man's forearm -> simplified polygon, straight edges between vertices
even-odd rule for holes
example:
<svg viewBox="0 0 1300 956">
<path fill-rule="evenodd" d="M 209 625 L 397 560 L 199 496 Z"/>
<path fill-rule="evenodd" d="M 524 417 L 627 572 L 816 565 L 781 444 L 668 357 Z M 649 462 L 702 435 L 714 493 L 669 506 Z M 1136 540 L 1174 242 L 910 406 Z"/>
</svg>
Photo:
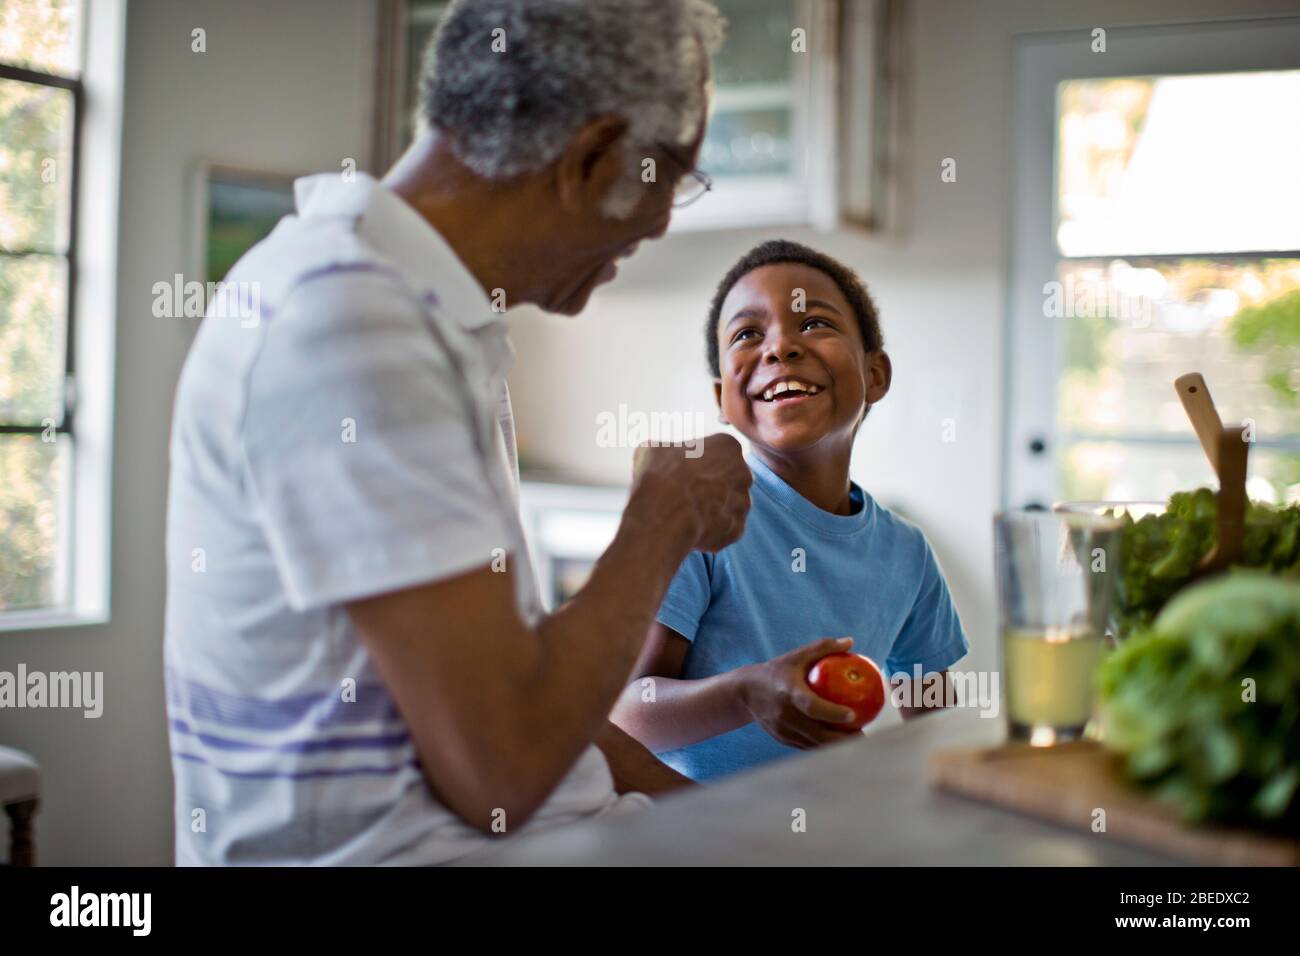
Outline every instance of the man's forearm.
<svg viewBox="0 0 1300 956">
<path fill-rule="evenodd" d="M 535 628 L 536 656 L 526 663 L 518 689 L 527 698 L 521 707 L 512 700 L 510 710 L 530 720 L 530 727 L 545 728 L 547 762 L 577 758 L 573 748 L 595 739 L 632 672 L 653 619 L 674 574 L 693 547 L 716 551 L 735 541 L 743 530 L 752 476 L 734 437 L 714 434 L 701 440 L 696 454 L 684 447 L 640 447 L 636 453 L 633 488 L 615 540 L 594 567 L 590 580 L 580 593 Z"/>
<path fill-rule="evenodd" d="M 606 722 L 605 727 L 595 741 L 606 757 L 618 793 L 637 792 L 654 795 L 696 785 L 693 781 L 664 764 L 640 743 L 612 723 Z"/>
<path fill-rule="evenodd" d="M 598 561 L 585 587 L 536 628 L 541 643 L 538 680 L 531 698 L 537 718 L 553 739 L 593 739 L 606 720 L 633 668 L 647 632 L 670 581 L 688 551 L 683 534 L 666 524 L 656 527 L 626 517 L 614 541 Z"/>
<path fill-rule="evenodd" d="M 516 824 L 529 818 L 602 731 L 612 707 L 630 676 L 654 614 L 675 571 L 693 547 L 717 550 L 735 541 L 742 531 L 752 477 L 735 440 L 726 434 L 704 438 L 706 452 L 697 463 L 674 448 L 642 448 L 639 471 L 615 541 L 597 563 L 588 586 L 556 613 L 537 622 L 523 619 L 517 610 L 512 577 L 486 565 L 449 578 L 348 603 L 348 611 L 375 666 L 410 727 L 428 783 L 446 805 L 471 824 L 486 829 L 498 809 L 505 809 Z"/>
<path fill-rule="evenodd" d="M 628 679 L 655 609 L 686 550 L 679 536 L 647 534 L 629 522 L 601 559 L 587 587 L 560 611 L 531 628 L 516 614 L 512 581 L 485 566 L 453 580 L 395 592 L 350 604 L 348 608 L 377 669 L 412 727 L 428 782 L 440 799 L 471 824 L 486 829 L 495 810 L 503 808 L 516 824 L 529 818 L 602 731 L 617 695 Z M 429 622 L 452 618 L 465 641 L 430 641 Z"/>
</svg>

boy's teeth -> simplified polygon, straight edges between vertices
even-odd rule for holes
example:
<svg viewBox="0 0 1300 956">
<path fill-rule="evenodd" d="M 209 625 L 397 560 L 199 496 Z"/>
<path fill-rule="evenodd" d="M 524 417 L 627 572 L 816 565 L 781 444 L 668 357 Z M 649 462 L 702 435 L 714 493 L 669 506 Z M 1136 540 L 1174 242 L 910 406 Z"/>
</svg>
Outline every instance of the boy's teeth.
<svg viewBox="0 0 1300 956">
<path fill-rule="evenodd" d="M 806 385 L 799 381 L 780 381 L 763 393 L 763 402 L 770 402 L 778 395 L 788 392 L 800 392 L 810 395 L 814 395 L 822 390 L 819 385 Z"/>
<path fill-rule="evenodd" d="M 792 380 L 779 383 L 763 392 L 763 400 L 772 401 L 775 396 L 790 391 L 802 392 L 811 395 L 815 395 L 821 390 L 819 386 L 805 384 L 796 380 Z"/>
</svg>

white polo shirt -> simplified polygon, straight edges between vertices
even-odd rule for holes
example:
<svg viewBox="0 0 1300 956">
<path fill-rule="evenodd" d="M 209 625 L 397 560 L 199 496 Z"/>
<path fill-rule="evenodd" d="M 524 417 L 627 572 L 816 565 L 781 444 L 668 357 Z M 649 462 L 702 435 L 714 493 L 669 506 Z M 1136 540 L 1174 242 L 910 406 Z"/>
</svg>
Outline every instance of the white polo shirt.
<svg viewBox="0 0 1300 956">
<path fill-rule="evenodd" d="M 261 306 L 256 315 L 206 317 L 181 373 L 173 424 L 167 538 L 166 685 L 175 793 L 176 858 L 179 864 L 430 864 L 459 859 L 494 841 L 463 823 L 434 798 L 422 775 L 413 741 L 342 605 L 351 600 L 454 576 L 508 554 L 520 614 L 531 624 L 542 611 L 518 516 L 513 420 L 505 381 L 513 356 L 503 319 L 445 241 L 404 201 L 369 177 L 325 174 L 296 182 L 297 215 L 289 216 L 227 276 Z M 525 830 L 641 803 L 618 800 L 604 756 L 591 746 Z M 428 640 L 473 641 L 430 620 Z"/>
</svg>

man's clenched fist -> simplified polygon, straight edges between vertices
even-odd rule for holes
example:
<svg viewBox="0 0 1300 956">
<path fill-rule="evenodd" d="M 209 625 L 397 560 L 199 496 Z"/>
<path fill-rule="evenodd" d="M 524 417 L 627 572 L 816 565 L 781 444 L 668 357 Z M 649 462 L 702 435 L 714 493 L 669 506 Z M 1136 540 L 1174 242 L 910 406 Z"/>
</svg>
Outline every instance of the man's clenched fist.
<svg viewBox="0 0 1300 956">
<path fill-rule="evenodd" d="M 741 536 L 750 504 L 749 491 L 753 476 L 744 460 L 740 444 L 728 434 L 715 434 L 698 440 L 689 457 L 684 445 L 638 446 L 634 459 L 634 481 L 627 511 L 681 536 L 689 550 L 718 551 L 737 540 Z"/>
</svg>

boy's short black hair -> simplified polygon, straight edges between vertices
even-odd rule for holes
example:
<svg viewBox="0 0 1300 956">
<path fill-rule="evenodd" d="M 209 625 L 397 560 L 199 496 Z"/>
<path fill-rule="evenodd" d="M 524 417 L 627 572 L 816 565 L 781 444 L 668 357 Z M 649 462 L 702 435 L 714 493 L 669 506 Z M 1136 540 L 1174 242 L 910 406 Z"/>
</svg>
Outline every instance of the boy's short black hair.
<svg viewBox="0 0 1300 956">
<path fill-rule="evenodd" d="M 883 338 L 875 305 L 862 281 L 855 271 L 831 257 L 796 242 L 785 240 L 769 240 L 753 248 L 740 259 L 721 280 L 712 301 L 706 325 L 707 354 L 710 371 L 715 378 L 720 378 L 720 353 L 717 335 L 722 305 L 734 285 L 748 273 L 763 266 L 782 263 L 802 264 L 821 271 L 834 281 L 855 313 L 866 351 L 873 352 L 883 348 Z"/>
</svg>

